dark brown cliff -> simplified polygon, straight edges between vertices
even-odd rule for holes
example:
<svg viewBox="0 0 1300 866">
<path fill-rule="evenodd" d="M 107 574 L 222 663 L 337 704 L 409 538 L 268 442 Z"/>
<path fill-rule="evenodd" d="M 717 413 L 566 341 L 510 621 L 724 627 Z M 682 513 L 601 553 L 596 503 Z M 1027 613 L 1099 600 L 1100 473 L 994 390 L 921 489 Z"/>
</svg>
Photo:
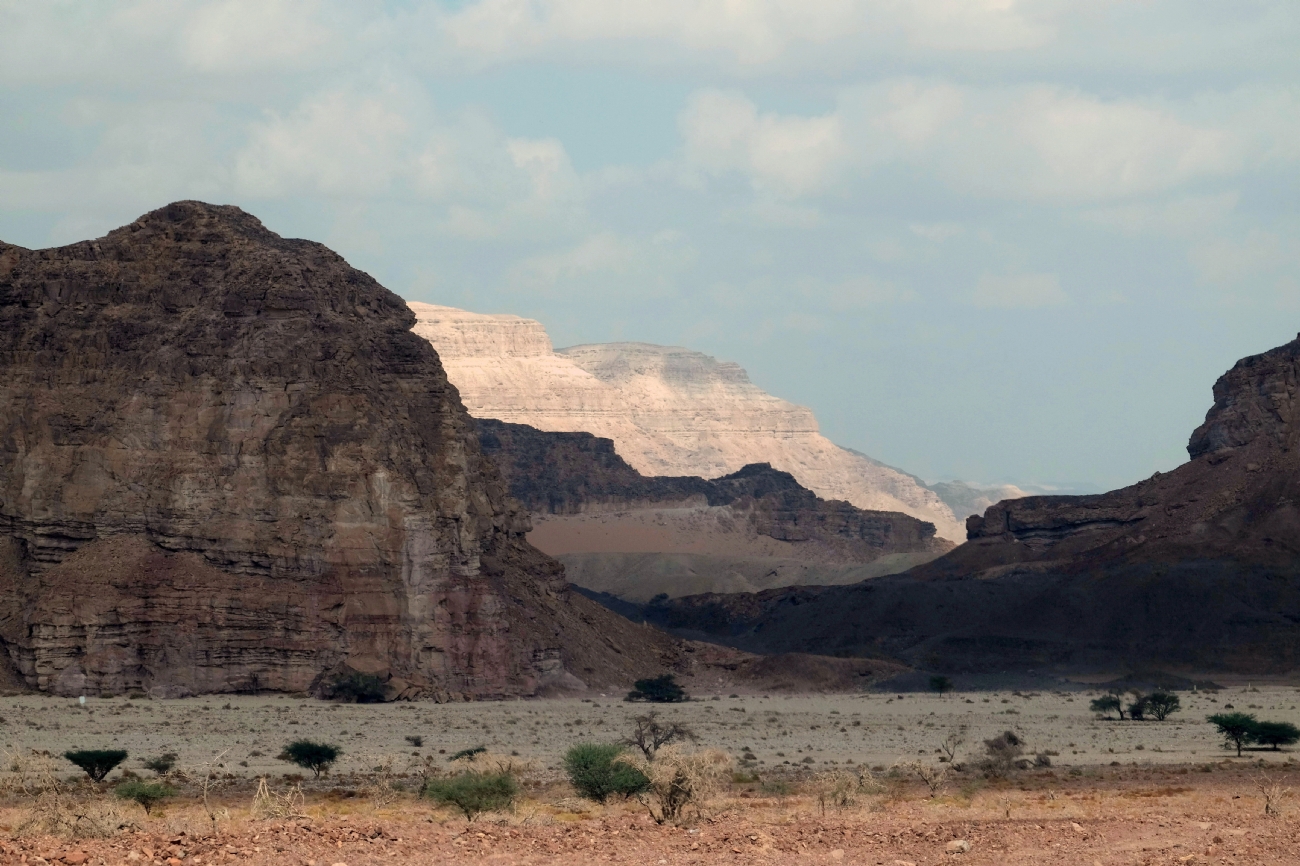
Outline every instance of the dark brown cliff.
<svg viewBox="0 0 1300 866">
<path fill-rule="evenodd" d="M 1031 497 L 1000 502 L 968 522 L 969 541 L 945 556 L 906 572 L 850 586 L 771 591 L 741 596 L 712 595 L 674 600 L 650 612 L 651 621 L 759 651 L 802 651 L 849 655 L 892 655 L 921 665 L 953 670 L 1141 667 L 1150 664 L 1277 673 L 1300 665 L 1300 384 L 1300 338 L 1279 348 L 1240 361 L 1214 385 L 1214 405 L 1188 443 L 1189 463 L 1126 488 L 1095 496 Z"/>
<path fill-rule="evenodd" d="M 495 469 L 481 455 L 473 427 L 429 343 L 409 332 L 415 318 L 400 299 L 320 244 L 278 237 L 238 208 L 179 201 L 96 240 L 38 252 L 0 243 L 0 647 L 28 685 L 66 695 L 147 688 L 164 695 L 253 689 L 322 690 L 338 671 L 359 670 L 382 675 L 392 694 L 481 697 L 533 694 L 549 685 L 618 683 L 660 668 L 677 646 L 651 629 L 634 628 L 567 590 L 561 567 L 526 544 L 527 515 L 515 510 Z"/>
</svg>

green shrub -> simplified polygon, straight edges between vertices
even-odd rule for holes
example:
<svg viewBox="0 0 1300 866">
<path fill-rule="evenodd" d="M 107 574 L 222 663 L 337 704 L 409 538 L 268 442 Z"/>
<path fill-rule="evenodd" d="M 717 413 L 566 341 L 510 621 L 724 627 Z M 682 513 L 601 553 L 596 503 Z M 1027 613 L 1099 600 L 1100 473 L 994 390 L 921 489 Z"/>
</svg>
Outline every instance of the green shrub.
<svg viewBox="0 0 1300 866">
<path fill-rule="evenodd" d="M 1237 756 L 1241 755 L 1243 745 L 1253 742 L 1258 723 L 1254 715 L 1240 712 L 1213 714 L 1206 719 L 1217 728 L 1219 733 L 1224 737 L 1226 746 L 1236 748 Z"/>
<path fill-rule="evenodd" d="M 1143 721 L 1149 709 L 1146 697 L 1138 696 L 1127 708 L 1130 719 L 1136 721 Z"/>
<path fill-rule="evenodd" d="M 331 690 L 334 696 L 353 703 L 380 703 L 384 701 L 385 689 L 384 683 L 378 676 L 357 672 L 352 672 L 335 678 L 331 685 Z"/>
<path fill-rule="evenodd" d="M 448 757 L 448 762 L 452 762 L 463 759 L 471 759 L 478 755 L 487 752 L 486 747 L 482 746 L 478 746 L 467 749 L 461 750 Z"/>
<path fill-rule="evenodd" d="M 1254 741 L 1262 745 L 1270 746 L 1276 751 L 1283 745 L 1290 745 L 1300 741 L 1300 728 L 1288 722 L 1261 721 L 1256 724 L 1253 737 Z"/>
<path fill-rule="evenodd" d="M 624 752 L 625 747 L 617 744 L 578 744 L 569 749 L 563 760 L 565 769 L 572 785 L 582 796 L 603 804 L 609 796 L 616 794 L 628 797 L 646 790 L 649 785 L 649 779 L 637 769 L 624 762 L 616 762 L 616 758 Z"/>
<path fill-rule="evenodd" d="M 449 777 L 430 779 L 426 784 L 422 794 L 440 804 L 457 806 L 463 812 L 468 820 L 473 820 L 479 813 L 505 809 L 513 803 L 519 789 L 513 777 L 507 773 L 490 774 L 471 772 Z"/>
<path fill-rule="evenodd" d="M 277 758 L 294 764 L 301 767 L 312 770 L 317 778 L 333 764 L 342 753 L 341 748 L 337 746 L 305 740 L 298 740 L 286 746 Z"/>
<path fill-rule="evenodd" d="M 1117 696 L 1113 695 L 1107 695 L 1091 701 L 1090 705 L 1090 709 L 1095 712 L 1108 715 L 1111 712 L 1116 712 L 1118 718 L 1122 720 L 1124 716 L 1123 704 Z"/>
<path fill-rule="evenodd" d="M 156 782 L 148 782 L 137 779 L 130 779 L 119 784 L 115 790 L 115 795 L 120 799 L 134 801 L 143 807 L 147 814 L 150 814 L 152 807 L 162 800 L 175 794 L 173 789 L 166 785 Z"/>
<path fill-rule="evenodd" d="M 659 703 L 666 703 L 683 702 L 688 699 L 688 695 L 682 686 L 677 683 L 674 676 L 669 673 L 658 677 L 639 680 L 634 683 L 634 689 L 627 694 L 626 701 L 645 701 Z"/>
<path fill-rule="evenodd" d="M 169 752 L 152 759 L 146 759 L 141 762 L 143 766 L 159 775 L 163 775 L 173 769 L 178 758 L 177 754 Z"/>
<path fill-rule="evenodd" d="M 1181 711 L 1181 702 L 1177 695 L 1162 691 L 1156 691 L 1144 698 L 1147 710 L 1157 721 L 1164 721 L 1170 714 Z"/>
<path fill-rule="evenodd" d="M 110 772 L 128 757 L 128 753 L 124 750 L 83 750 L 65 752 L 64 757 L 86 772 L 89 777 L 96 782 L 102 781 Z"/>
</svg>

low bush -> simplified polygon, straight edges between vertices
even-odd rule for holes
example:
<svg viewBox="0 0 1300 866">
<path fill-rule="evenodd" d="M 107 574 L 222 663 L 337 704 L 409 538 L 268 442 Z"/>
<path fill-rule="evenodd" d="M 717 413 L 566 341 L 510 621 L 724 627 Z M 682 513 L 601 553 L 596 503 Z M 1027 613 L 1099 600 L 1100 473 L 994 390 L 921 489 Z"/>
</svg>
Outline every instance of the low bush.
<svg viewBox="0 0 1300 866">
<path fill-rule="evenodd" d="M 137 779 L 132 779 L 123 782 L 117 786 L 114 792 L 118 798 L 135 802 L 144 808 L 146 815 L 150 814 L 153 806 L 174 794 L 173 789 L 166 785 L 156 782 L 148 782 Z"/>
<path fill-rule="evenodd" d="M 626 798 L 647 790 L 650 782 L 644 773 L 625 762 L 617 761 L 618 757 L 624 753 L 625 747 L 618 744 L 599 744 L 590 743 L 574 745 L 564 756 L 563 764 L 571 784 L 582 796 L 602 804 L 610 795 L 620 795 Z"/>
<path fill-rule="evenodd" d="M 978 763 L 979 768 L 988 778 L 1003 778 L 1015 770 L 1027 765 L 1027 761 L 1023 758 L 1024 750 L 1024 743 L 1013 731 L 1007 731 L 996 737 L 985 740 L 985 755 Z"/>
<path fill-rule="evenodd" d="M 64 757 L 84 771 L 94 782 L 100 782 L 116 767 L 129 756 L 126 750 L 81 750 L 64 752 Z"/>
<path fill-rule="evenodd" d="M 639 680 L 634 683 L 634 688 L 626 697 L 626 701 L 645 701 L 655 703 L 668 703 L 683 702 L 689 699 L 684 688 L 676 682 L 675 677 L 669 673 L 658 677 Z"/>
<path fill-rule="evenodd" d="M 479 813 L 509 808 L 517 795 L 518 787 L 513 777 L 507 773 L 492 774 L 469 772 L 453 776 L 428 779 L 422 794 L 440 804 L 457 806 L 471 822 Z"/>
<path fill-rule="evenodd" d="M 342 749 L 334 745 L 305 740 L 293 741 L 276 758 L 313 771 L 316 778 L 329 769 L 342 753 Z"/>
<path fill-rule="evenodd" d="M 732 769 L 732 760 L 727 754 L 717 750 L 690 752 L 675 744 L 661 748 L 652 762 L 632 752 L 617 758 L 643 773 L 649 781 L 645 801 L 651 816 L 657 823 L 676 822 L 682 819 L 689 809 L 701 815 L 709 800 L 721 787 L 730 776 Z"/>
<path fill-rule="evenodd" d="M 142 760 L 142 765 L 160 776 L 169 772 L 175 767 L 178 757 L 177 753 L 167 752 L 155 758 Z"/>
</svg>

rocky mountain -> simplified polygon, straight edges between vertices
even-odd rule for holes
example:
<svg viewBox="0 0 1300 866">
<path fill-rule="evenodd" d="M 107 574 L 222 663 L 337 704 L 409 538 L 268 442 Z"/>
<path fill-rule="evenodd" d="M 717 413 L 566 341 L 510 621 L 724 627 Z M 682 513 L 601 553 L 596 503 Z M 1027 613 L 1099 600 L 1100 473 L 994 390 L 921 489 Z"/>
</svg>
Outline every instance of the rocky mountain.
<svg viewBox="0 0 1300 866">
<path fill-rule="evenodd" d="M 1172 667 L 1268 672 L 1293 669 L 1300 661 L 1300 336 L 1296 341 L 1237 363 L 1214 386 L 1214 404 L 1188 444 L 1189 461 L 1173 471 L 1109 493 L 1084 496 L 1037 496 L 999 503 L 968 521 L 969 541 L 944 556 L 909 572 L 847 587 L 776 590 L 758 594 L 697 596 L 654 606 L 650 620 L 752 649 L 813 651 L 846 655 L 890 655 L 939 669 L 1098 669 Z"/>
<path fill-rule="evenodd" d="M 821 435 L 811 411 L 768 394 L 750 382 L 743 368 L 684 348 L 632 343 L 582 345 L 556 351 L 539 322 L 509 315 L 487 315 L 411 301 L 417 320 L 415 331 L 435 346 L 450 378 L 473 416 L 523 424 L 551 432 L 582 431 L 613 440 L 618 453 L 642 475 L 717 478 L 754 463 L 769 463 L 825 499 L 846 501 L 862 509 L 901 512 L 935 524 L 940 537 L 959 540 L 964 529 L 950 507 L 916 478 L 838 446 Z"/>
<path fill-rule="evenodd" d="M 845 502 L 823 500 L 769 464 L 752 464 L 713 481 L 691 476 L 642 476 L 616 453 L 613 441 L 586 433 L 558 433 L 482 418 L 478 424 L 483 452 L 497 463 L 511 493 L 532 512 L 534 527 L 529 542 L 564 562 L 570 580 L 582 587 L 632 601 L 646 601 L 660 593 L 671 597 L 708 590 L 730 591 L 812 583 L 845 583 L 903 570 L 949 550 L 953 544 L 935 537 L 934 525 L 900 513 L 865 511 Z"/>
<path fill-rule="evenodd" d="M 65 695 L 147 689 L 161 695 L 264 689 L 327 692 L 334 676 L 354 670 L 381 676 L 390 695 L 467 698 L 538 694 L 554 688 L 617 684 L 687 662 L 688 648 L 654 630 L 629 624 L 569 590 L 560 565 L 525 542 L 529 523 L 480 449 L 471 421 L 428 342 L 410 332 L 416 320 L 403 301 L 320 244 L 278 237 L 238 208 L 178 201 L 94 241 L 35 251 L 0 243 L 0 648 L 0 668 L 30 686 Z"/>
</svg>

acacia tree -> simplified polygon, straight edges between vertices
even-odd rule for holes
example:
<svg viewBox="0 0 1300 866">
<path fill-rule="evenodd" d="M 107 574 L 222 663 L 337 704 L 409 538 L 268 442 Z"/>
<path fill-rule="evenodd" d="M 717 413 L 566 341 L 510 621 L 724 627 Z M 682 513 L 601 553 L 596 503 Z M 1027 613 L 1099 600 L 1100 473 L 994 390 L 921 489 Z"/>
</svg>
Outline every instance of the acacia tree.
<svg viewBox="0 0 1300 866">
<path fill-rule="evenodd" d="M 640 750 L 647 761 L 653 759 L 655 754 L 662 746 L 686 740 L 697 740 L 696 735 L 687 726 L 674 722 L 660 722 L 656 712 L 652 711 L 644 715 L 636 716 L 633 721 L 634 726 L 630 735 L 620 740 L 620 745 L 633 746 Z"/>
<path fill-rule="evenodd" d="M 1114 695 L 1107 695 L 1102 697 L 1092 700 L 1090 704 L 1090 709 L 1095 712 L 1104 714 L 1108 714 L 1113 711 L 1117 713 L 1117 719 L 1122 720 L 1124 716 L 1124 711 L 1122 702 Z"/>
<path fill-rule="evenodd" d="M 1170 714 L 1181 711 L 1181 702 L 1177 695 L 1163 691 L 1155 691 L 1144 699 L 1146 708 L 1157 721 L 1164 721 Z"/>
<path fill-rule="evenodd" d="M 952 690 L 954 686 L 950 678 L 940 675 L 930 676 L 929 684 L 931 689 L 937 692 L 942 696 L 947 692 Z"/>
<path fill-rule="evenodd" d="M 1213 714 L 1206 719 L 1216 727 L 1219 733 L 1224 737 L 1226 746 L 1231 747 L 1235 746 L 1238 756 L 1241 756 L 1243 746 L 1254 741 L 1258 723 L 1254 715 L 1240 712 Z"/>
<path fill-rule="evenodd" d="M 1274 751 L 1278 751 L 1280 746 L 1293 744 L 1300 740 L 1300 728 L 1288 722 L 1262 721 L 1256 724 L 1253 740 L 1262 745 L 1271 746 Z"/>
</svg>

